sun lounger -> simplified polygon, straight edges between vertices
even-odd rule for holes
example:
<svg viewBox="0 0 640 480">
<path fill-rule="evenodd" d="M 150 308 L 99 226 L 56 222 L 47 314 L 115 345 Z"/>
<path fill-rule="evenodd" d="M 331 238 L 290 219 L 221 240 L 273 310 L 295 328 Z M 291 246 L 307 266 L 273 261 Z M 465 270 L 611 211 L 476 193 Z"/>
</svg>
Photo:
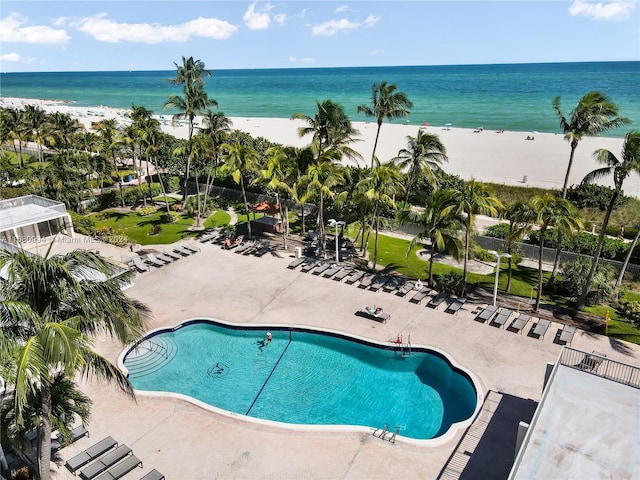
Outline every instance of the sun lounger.
<svg viewBox="0 0 640 480">
<path fill-rule="evenodd" d="M 186 245 L 183 245 L 183 248 L 191 252 L 192 253 L 196 253 L 200 251 L 201 250 L 197 247 L 188 244 L 184 244 Z"/>
<path fill-rule="evenodd" d="M 483 323 L 491 319 L 496 312 L 498 307 L 494 305 L 490 305 L 488 306 L 482 310 L 478 316 L 476 316 L 475 320 L 480 322 Z"/>
<path fill-rule="evenodd" d="M 561 332 L 560 330 L 559 341 L 564 345 L 570 345 L 575 334 L 577 330 L 577 327 L 569 325 L 563 325 Z"/>
<path fill-rule="evenodd" d="M 360 283 L 358 286 L 360 288 L 365 289 L 371 286 L 374 280 L 375 277 L 376 279 L 376 274 L 366 274 L 361 278 Z"/>
<path fill-rule="evenodd" d="M 395 294 L 402 297 L 406 296 L 409 292 L 413 291 L 415 287 L 415 282 L 411 281 L 409 281 L 404 283 L 396 290 Z"/>
<path fill-rule="evenodd" d="M 552 322 L 546 319 L 539 319 L 533 331 L 534 336 L 535 335 L 539 337 L 537 338 L 544 338 L 545 335 L 548 329 Z"/>
<path fill-rule="evenodd" d="M 606 355 L 593 350 L 591 354 L 586 354 L 582 361 L 578 364 L 574 367 L 585 371 L 595 372 L 606 357 Z"/>
<path fill-rule="evenodd" d="M 291 262 L 289 264 L 287 267 L 289 269 L 294 269 L 306 262 L 308 260 L 307 257 L 299 257 L 301 258 L 297 258 Z"/>
<path fill-rule="evenodd" d="M 134 267 L 140 272 L 145 272 L 149 271 L 149 267 L 142 261 L 142 259 L 137 255 L 131 259 Z"/>
<path fill-rule="evenodd" d="M 361 279 L 365 274 L 366 273 L 362 270 L 355 270 L 346 278 L 345 282 L 350 285 L 353 284 Z"/>
<path fill-rule="evenodd" d="M 96 480 L 117 480 L 121 478 L 134 469 L 138 467 L 143 468 L 142 462 L 135 455 L 131 455 L 110 469 L 106 471 L 96 478 Z"/>
<path fill-rule="evenodd" d="M 168 257 L 174 261 L 182 258 L 182 256 L 177 254 L 174 252 L 169 250 L 165 250 L 162 254 Z"/>
<path fill-rule="evenodd" d="M 321 262 L 311 273 L 314 275 L 319 275 L 326 271 L 327 270 L 332 266 L 332 264 L 328 262 Z"/>
<path fill-rule="evenodd" d="M 172 258 L 167 256 L 162 253 L 156 255 L 156 258 L 161 261 L 166 263 L 167 264 L 171 263 L 175 260 Z"/>
<path fill-rule="evenodd" d="M 68 470 L 73 473 L 85 465 L 118 445 L 118 444 L 110 435 L 99 442 L 81 452 L 67 461 L 65 465 Z"/>
<path fill-rule="evenodd" d="M 242 254 L 247 250 L 253 246 L 255 242 L 251 241 L 249 242 L 247 242 L 242 245 L 238 246 L 235 250 L 235 253 L 238 254 Z"/>
<path fill-rule="evenodd" d="M 418 291 L 408 300 L 412 303 L 419 303 L 430 293 L 430 289 L 428 287 L 424 287 Z"/>
<path fill-rule="evenodd" d="M 337 281 L 341 281 L 346 277 L 347 277 L 353 273 L 353 268 L 348 267 L 344 267 L 343 269 L 338 272 L 334 275 L 333 280 Z"/>
<path fill-rule="evenodd" d="M 359 311 L 360 315 L 364 316 L 370 319 L 375 320 L 379 322 L 385 323 L 391 317 L 388 313 L 381 311 L 375 314 L 375 308 L 373 313 L 367 306 L 363 306 Z"/>
<path fill-rule="evenodd" d="M 220 232 L 219 231 L 215 231 L 206 234 L 201 237 L 200 236 L 199 242 L 204 243 L 212 241 L 218 238 L 220 234 Z"/>
<path fill-rule="evenodd" d="M 463 297 L 461 297 L 454 300 L 454 301 L 449 304 L 445 310 L 446 313 L 453 314 L 457 314 L 458 312 L 463 306 L 466 303 L 467 299 Z"/>
<path fill-rule="evenodd" d="M 501 308 L 497 315 L 496 315 L 490 323 L 490 324 L 498 327 L 499 328 L 506 324 L 507 321 L 513 312 L 510 309 L 506 308 Z"/>
<path fill-rule="evenodd" d="M 370 290 L 377 291 L 381 288 L 389 281 L 389 277 L 387 276 L 383 276 L 377 275 L 379 276 L 375 276 L 370 287 Z"/>
<path fill-rule="evenodd" d="M 254 254 L 262 247 L 262 243 L 255 241 L 257 242 L 252 242 L 252 243 L 248 248 L 243 250 L 242 254 L 245 255 L 249 255 Z"/>
<path fill-rule="evenodd" d="M 521 334 L 523 330 L 530 320 L 532 316 L 525 314 L 520 314 L 512 323 L 508 328 L 509 330 L 513 330 L 517 333 Z"/>
<path fill-rule="evenodd" d="M 310 260 L 302 265 L 301 270 L 303 272 L 307 273 L 311 271 L 313 269 L 317 267 L 320 262 L 319 260 Z"/>
<path fill-rule="evenodd" d="M 448 297 L 448 293 L 444 292 L 440 292 L 432 298 L 427 304 L 426 306 L 430 308 L 437 309 L 441 303 L 442 304 Z"/>
<path fill-rule="evenodd" d="M 141 478 L 140 480 L 164 480 L 165 476 L 161 473 L 155 469 L 153 469 L 148 473 Z"/>
<path fill-rule="evenodd" d="M 324 272 L 322 276 L 326 278 L 330 278 L 331 277 L 337 273 L 343 268 L 342 265 L 333 265 L 333 266 Z"/>
<path fill-rule="evenodd" d="M 114 450 L 98 458 L 98 460 L 81 471 L 79 475 L 83 480 L 91 480 L 123 459 L 132 454 L 132 450 L 126 445 L 120 445 Z"/>
<path fill-rule="evenodd" d="M 183 256 L 190 256 L 193 252 L 187 249 L 182 246 L 178 246 L 174 247 L 173 251 Z"/>
<path fill-rule="evenodd" d="M 82 438 L 86 436 L 89 437 L 89 432 L 84 425 L 78 425 L 70 431 L 70 435 L 66 443 L 62 434 L 58 433 L 56 440 L 62 445 L 69 445 Z"/>
<path fill-rule="evenodd" d="M 253 255 L 257 257 L 261 257 L 265 254 L 271 250 L 271 245 L 268 243 L 263 243 L 257 251 L 253 252 Z"/>
<path fill-rule="evenodd" d="M 153 253 L 149 253 L 146 257 L 146 262 L 154 266 L 159 267 L 166 265 L 166 263 L 158 259 Z"/>
<path fill-rule="evenodd" d="M 401 277 L 391 276 L 382 288 L 383 290 L 384 291 L 388 293 L 392 293 L 402 286 L 404 283 L 404 279 L 400 278 Z"/>
</svg>

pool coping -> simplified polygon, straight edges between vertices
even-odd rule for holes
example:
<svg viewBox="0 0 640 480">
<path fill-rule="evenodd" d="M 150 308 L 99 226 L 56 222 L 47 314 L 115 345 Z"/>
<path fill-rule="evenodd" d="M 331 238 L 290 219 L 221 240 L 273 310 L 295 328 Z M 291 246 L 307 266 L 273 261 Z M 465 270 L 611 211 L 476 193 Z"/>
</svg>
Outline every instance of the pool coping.
<svg viewBox="0 0 640 480">
<path fill-rule="evenodd" d="M 230 322 L 211 317 L 198 316 L 186 319 L 172 326 L 159 327 L 146 332 L 142 338 L 136 342 L 125 346 L 118 357 L 117 364 L 119 369 L 128 377 L 128 370 L 124 364 L 124 359 L 128 353 L 132 351 L 139 342 L 162 333 L 173 332 L 189 325 L 200 323 L 210 323 L 233 329 L 258 330 L 279 330 L 326 334 L 332 336 L 378 348 L 398 348 L 394 342 L 382 342 L 358 335 L 332 329 L 291 324 L 246 324 Z M 173 392 L 138 390 L 134 388 L 135 395 L 152 397 L 169 398 L 185 401 L 210 412 L 230 418 L 270 427 L 300 431 L 347 432 L 374 434 L 382 429 L 365 426 L 349 425 L 326 425 L 294 424 L 258 418 L 240 414 L 207 404 L 190 396 Z M 482 389 L 480 380 L 469 370 L 461 365 L 448 353 L 436 347 L 420 344 L 411 344 L 411 349 L 432 352 L 444 359 L 456 370 L 468 378 L 476 392 L 476 407 L 468 419 L 453 423 L 445 433 L 433 439 L 415 439 L 397 434 L 394 439 L 400 442 L 425 447 L 437 447 L 445 444 L 454 438 L 457 433 L 469 427 L 475 420 L 481 411 L 485 396 Z"/>
</svg>

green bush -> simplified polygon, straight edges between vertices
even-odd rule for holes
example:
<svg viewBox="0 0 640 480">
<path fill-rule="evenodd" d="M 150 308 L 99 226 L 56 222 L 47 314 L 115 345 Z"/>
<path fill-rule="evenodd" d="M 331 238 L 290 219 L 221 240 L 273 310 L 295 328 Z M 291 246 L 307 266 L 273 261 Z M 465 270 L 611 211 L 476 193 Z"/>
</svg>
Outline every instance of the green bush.
<svg viewBox="0 0 640 480">
<path fill-rule="evenodd" d="M 436 275 L 434 278 L 435 283 L 438 290 L 454 294 L 458 293 L 462 291 L 463 281 L 463 275 L 459 273 L 451 271 L 443 274 Z"/>
<path fill-rule="evenodd" d="M 153 215 L 156 211 L 157 210 L 155 206 L 149 206 L 145 207 L 142 207 L 137 210 L 137 214 L 140 216 L 148 216 Z"/>
<path fill-rule="evenodd" d="M 160 225 L 153 225 L 150 230 L 149 233 L 150 236 L 154 236 L 160 234 L 162 231 L 162 226 Z"/>
<path fill-rule="evenodd" d="M 95 222 L 89 217 L 76 213 L 72 211 L 68 211 L 71 217 L 73 223 L 74 231 L 80 234 L 91 236 L 94 232 L 95 226 Z"/>
<path fill-rule="evenodd" d="M 640 302 L 635 301 L 624 300 L 619 303 L 619 310 L 622 315 L 623 316 L 632 323 L 640 328 Z"/>
<path fill-rule="evenodd" d="M 180 215 L 176 212 L 164 212 L 160 217 L 160 222 L 163 223 L 167 224 L 174 223 L 180 218 Z"/>
<path fill-rule="evenodd" d="M 573 203 L 577 208 L 594 208 L 603 211 L 607 209 L 613 195 L 614 189 L 605 186 L 587 183 L 576 186 L 571 186 L 567 191 L 567 199 Z M 628 202 L 630 198 L 620 194 L 615 203 L 615 207 L 621 206 Z"/>
<path fill-rule="evenodd" d="M 506 239 L 509 233 L 509 224 L 505 223 L 500 223 L 495 225 L 489 226 L 485 232 L 485 236 L 502 239 Z"/>
</svg>

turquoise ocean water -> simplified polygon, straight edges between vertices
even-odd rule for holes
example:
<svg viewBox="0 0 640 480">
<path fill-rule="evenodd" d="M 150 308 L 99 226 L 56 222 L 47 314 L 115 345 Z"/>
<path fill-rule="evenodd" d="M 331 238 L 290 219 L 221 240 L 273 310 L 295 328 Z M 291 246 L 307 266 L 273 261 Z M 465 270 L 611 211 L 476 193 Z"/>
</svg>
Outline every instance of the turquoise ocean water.
<svg viewBox="0 0 640 480">
<path fill-rule="evenodd" d="M 597 62 L 593 63 L 561 63 L 493 65 L 381 67 L 232 70 L 210 70 L 213 75 L 206 80 L 206 90 L 227 116 L 287 118 L 296 113 L 314 114 L 316 101 L 330 99 L 341 104 L 352 120 L 368 120 L 357 112 L 357 105 L 369 102 L 372 83 L 383 81 L 397 84 L 400 90 L 406 92 L 414 104 L 408 123 L 419 125 L 426 122 L 432 125 L 452 124 L 457 127 L 550 132 L 559 133 L 558 121 L 552 107 L 553 98 L 560 95 L 563 110 L 567 116 L 580 97 L 592 90 L 600 90 L 620 106 L 621 114 L 633 120 L 631 125 L 606 134 L 621 137 L 632 128 L 640 129 L 640 62 Z M 175 71 L 120 72 L 0 73 L 0 96 L 70 101 L 80 106 L 106 106 L 127 109 L 133 104 L 145 106 L 157 114 L 163 113 L 162 106 L 168 95 L 179 93 L 179 89 L 164 80 L 175 76 Z"/>
</svg>

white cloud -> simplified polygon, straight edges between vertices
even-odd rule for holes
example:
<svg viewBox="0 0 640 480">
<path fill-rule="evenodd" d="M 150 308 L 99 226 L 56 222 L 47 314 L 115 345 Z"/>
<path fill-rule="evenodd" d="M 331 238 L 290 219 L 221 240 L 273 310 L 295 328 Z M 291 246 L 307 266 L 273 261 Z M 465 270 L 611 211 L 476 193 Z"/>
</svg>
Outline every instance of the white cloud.
<svg viewBox="0 0 640 480">
<path fill-rule="evenodd" d="M 55 29 L 48 26 L 41 25 L 33 26 L 22 26 L 29 20 L 18 13 L 14 12 L 4 18 L 0 19 L 0 43 L 20 43 L 41 44 L 62 45 L 68 43 L 70 38 L 65 30 Z"/>
<path fill-rule="evenodd" d="M 335 13 L 341 13 L 349 10 L 349 7 L 346 5 L 340 5 L 342 6 L 338 6 L 335 10 Z"/>
<path fill-rule="evenodd" d="M 164 42 L 185 42 L 194 37 L 202 37 L 223 40 L 228 38 L 237 32 L 238 28 L 230 23 L 214 18 L 206 18 L 202 17 L 177 25 L 166 25 L 142 23 L 134 24 L 116 22 L 108 18 L 106 14 L 102 13 L 90 17 L 86 17 L 70 23 L 70 25 L 100 41 L 111 43 L 130 42 L 152 44 Z"/>
<path fill-rule="evenodd" d="M 16 62 L 20 60 L 20 54 L 18 53 L 9 53 L 1 55 L 0 56 L 0 61 L 12 62 Z"/>
<path fill-rule="evenodd" d="M 287 17 L 286 14 L 276 14 L 273 19 L 279 25 L 284 25 L 286 21 Z"/>
<path fill-rule="evenodd" d="M 370 14 L 366 19 L 365 18 L 364 24 L 369 27 L 376 25 L 380 20 L 380 17 Z"/>
<path fill-rule="evenodd" d="M 357 22 L 352 22 L 346 19 L 342 19 L 338 20 L 331 20 L 318 25 L 313 26 L 311 35 L 316 36 L 331 36 L 346 30 L 352 30 L 360 27 L 360 24 Z"/>
<path fill-rule="evenodd" d="M 372 50 L 370 53 L 370 55 L 374 56 L 383 54 L 385 50 L 379 49 L 376 50 Z"/>
<path fill-rule="evenodd" d="M 582 0 L 575 0 L 569 8 L 569 13 L 573 16 L 583 16 L 591 18 L 595 20 L 624 20 L 629 18 L 633 9 L 635 8 L 635 2 L 631 1 L 614 1 L 606 3 L 601 2 L 595 3 L 589 2 Z"/>
<path fill-rule="evenodd" d="M 289 61 L 293 63 L 306 64 L 316 63 L 316 58 L 309 57 L 297 58 L 293 56 L 289 56 Z"/>
<path fill-rule="evenodd" d="M 249 29 L 254 30 L 261 30 L 266 29 L 269 27 L 271 19 L 268 12 L 273 8 L 269 3 L 259 12 L 255 9 L 257 1 L 249 6 L 243 17 L 245 24 Z"/>
</svg>

